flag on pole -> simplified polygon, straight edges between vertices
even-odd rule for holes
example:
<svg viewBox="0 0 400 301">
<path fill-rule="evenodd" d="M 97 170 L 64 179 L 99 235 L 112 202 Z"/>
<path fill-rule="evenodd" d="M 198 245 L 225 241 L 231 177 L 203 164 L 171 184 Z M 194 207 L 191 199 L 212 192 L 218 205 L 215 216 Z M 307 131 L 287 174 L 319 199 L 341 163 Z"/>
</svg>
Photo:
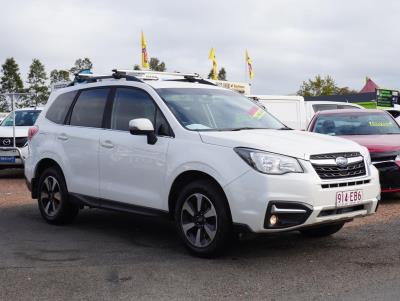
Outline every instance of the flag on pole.
<svg viewBox="0 0 400 301">
<path fill-rule="evenodd" d="M 212 78 L 213 80 L 217 80 L 217 64 L 215 54 L 214 48 L 211 48 L 210 54 L 209 55 L 209 59 L 212 60 L 213 65 L 212 72 Z"/>
<path fill-rule="evenodd" d="M 142 55 L 142 68 L 147 69 L 149 69 L 149 59 L 147 49 L 147 44 L 145 38 L 143 30 L 142 33 L 141 37 Z"/>
<path fill-rule="evenodd" d="M 247 49 L 246 51 L 246 59 L 249 75 L 250 80 L 253 80 L 254 77 L 254 73 L 250 57 L 249 56 Z"/>
</svg>

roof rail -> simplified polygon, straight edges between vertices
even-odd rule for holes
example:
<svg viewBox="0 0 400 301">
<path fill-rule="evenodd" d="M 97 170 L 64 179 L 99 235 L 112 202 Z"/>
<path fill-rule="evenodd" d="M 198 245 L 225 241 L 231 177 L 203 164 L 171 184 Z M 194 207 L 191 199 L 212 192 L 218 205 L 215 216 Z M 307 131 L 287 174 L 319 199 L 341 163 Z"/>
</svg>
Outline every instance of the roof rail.
<svg viewBox="0 0 400 301">
<path fill-rule="evenodd" d="M 113 68 L 113 72 L 117 73 L 122 74 L 132 75 L 139 78 L 143 80 L 161 80 L 157 75 L 165 76 L 164 81 L 179 81 L 192 82 L 210 85 L 216 86 L 216 84 L 208 80 L 204 79 L 197 73 L 192 73 L 170 72 L 152 71 L 138 70 L 114 69 Z M 176 79 L 167 77 L 181 77 L 183 78 Z"/>
<path fill-rule="evenodd" d="M 105 79 L 119 79 L 124 78 L 129 81 L 143 82 L 142 80 L 134 76 L 120 73 L 118 72 L 114 72 L 113 74 L 109 75 L 98 75 L 94 74 L 82 73 L 75 74 L 75 78 L 73 82 L 72 82 L 67 86 L 73 86 L 78 83 L 92 83 Z"/>
<path fill-rule="evenodd" d="M 104 79 L 120 79 L 124 78 L 128 81 L 133 81 L 140 82 L 144 83 L 145 80 L 161 80 L 157 75 L 162 75 L 167 77 L 162 80 L 167 81 L 179 81 L 192 82 L 210 85 L 216 85 L 216 84 L 201 77 L 196 73 L 165 72 L 155 71 L 134 70 L 118 69 L 113 69 L 112 71 L 113 73 L 109 75 L 100 75 L 88 73 L 79 73 L 75 74 L 74 80 L 66 86 L 73 86 L 77 84 L 88 83 L 94 83 L 100 81 Z M 182 78 L 175 79 L 170 77 L 176 77 L 180 77 Z"/>
<path fill-rule="evenodd" d="M 158 75 L 173 76 L 192 77 L 200 78 L 200 75 L 196 73 L 191 73 L 171 72 L 158 71 L 146 70 L 138 70 L 118 69 L 114 69 L 111 71 L 115 72 L 128 74 L 137 75 L 147 75 L 145 74 L 154 75 Z"/>
</svg>

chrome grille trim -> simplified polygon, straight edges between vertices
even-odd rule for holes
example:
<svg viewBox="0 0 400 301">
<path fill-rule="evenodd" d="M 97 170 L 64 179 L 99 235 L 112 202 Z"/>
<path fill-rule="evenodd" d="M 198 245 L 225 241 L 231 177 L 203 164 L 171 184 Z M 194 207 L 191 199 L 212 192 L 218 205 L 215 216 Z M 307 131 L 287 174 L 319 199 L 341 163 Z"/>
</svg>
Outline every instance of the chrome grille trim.
<svg viewBox="0 0 400 301">
<path fill-rule="evenodd" d="M 326 180 L 343 179 L 350 178 L 366 176 L 367 172 L 363 156 L 357 152 L 353 152 L 349 153 L 334 153 L 330 154 L 310 155 L 310 162 L 318 175 L 321 179 Z M 336 158 L 341 157 L 347 158 L 348 164 L 343 167 L 338 166 L 336 162 Z"/>
</svg>

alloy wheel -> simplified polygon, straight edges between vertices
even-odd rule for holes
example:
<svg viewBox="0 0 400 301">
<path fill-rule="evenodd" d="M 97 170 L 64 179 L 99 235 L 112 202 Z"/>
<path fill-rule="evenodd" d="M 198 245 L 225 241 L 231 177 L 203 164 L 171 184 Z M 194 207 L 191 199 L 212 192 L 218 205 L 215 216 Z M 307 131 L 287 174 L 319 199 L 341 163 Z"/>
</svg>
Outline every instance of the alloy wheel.
<svg viewBox="0 0 400 301">
<path fill-rule="evenodd" d="M 40 197 L 40 201 L 43 207 L 45 214 L 51 217 L 55 216 L 58 212 L 61 206 L 62 198 L 60 187 L 60 185 L 56 178 L 52 176 L 47 176 L 43 182 L 41 188 Z"/>
<path fill-rule="evenodd" d="M 203 194 L 199 193 L 194 193 L 185 200 L 181 210 L 181 225 L 183 233 L 191 244 L 196 247 L 202 248 L 206 247 L 212 243 L 217 232 L 218 220 L 215 208 L 210 199 Z"/>
</svg>

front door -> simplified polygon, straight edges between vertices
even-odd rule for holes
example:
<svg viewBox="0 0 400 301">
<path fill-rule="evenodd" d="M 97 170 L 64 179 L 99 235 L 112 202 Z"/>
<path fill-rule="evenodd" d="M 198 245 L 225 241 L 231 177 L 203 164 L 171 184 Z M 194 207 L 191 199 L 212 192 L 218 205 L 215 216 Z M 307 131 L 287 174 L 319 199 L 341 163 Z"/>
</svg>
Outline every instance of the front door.
<svg viewBox="0 0 400 301">
<path fill-rule="evenodd" d="M 167 209 L 163 199 L 165 183 L 167 149 L 171 139 L 169 135 L 169 127 L 151 96 L 141 89 L 121 87 L 116 89 L 114 101 L 112 106 L 110 122 L 110 129 L 102 131 L 100 138 L 100 155 L 99 159 L 100 173 L 100 194 L 102 199 L 109 200 L 146 207 L 160 209 Z M 147 144 L 147 136 L 131 135 L 129 131 L 129 121 L 136 118 L 146 118 L 154 123 L 158 140 L 154 145 Z"/>
</svg>

